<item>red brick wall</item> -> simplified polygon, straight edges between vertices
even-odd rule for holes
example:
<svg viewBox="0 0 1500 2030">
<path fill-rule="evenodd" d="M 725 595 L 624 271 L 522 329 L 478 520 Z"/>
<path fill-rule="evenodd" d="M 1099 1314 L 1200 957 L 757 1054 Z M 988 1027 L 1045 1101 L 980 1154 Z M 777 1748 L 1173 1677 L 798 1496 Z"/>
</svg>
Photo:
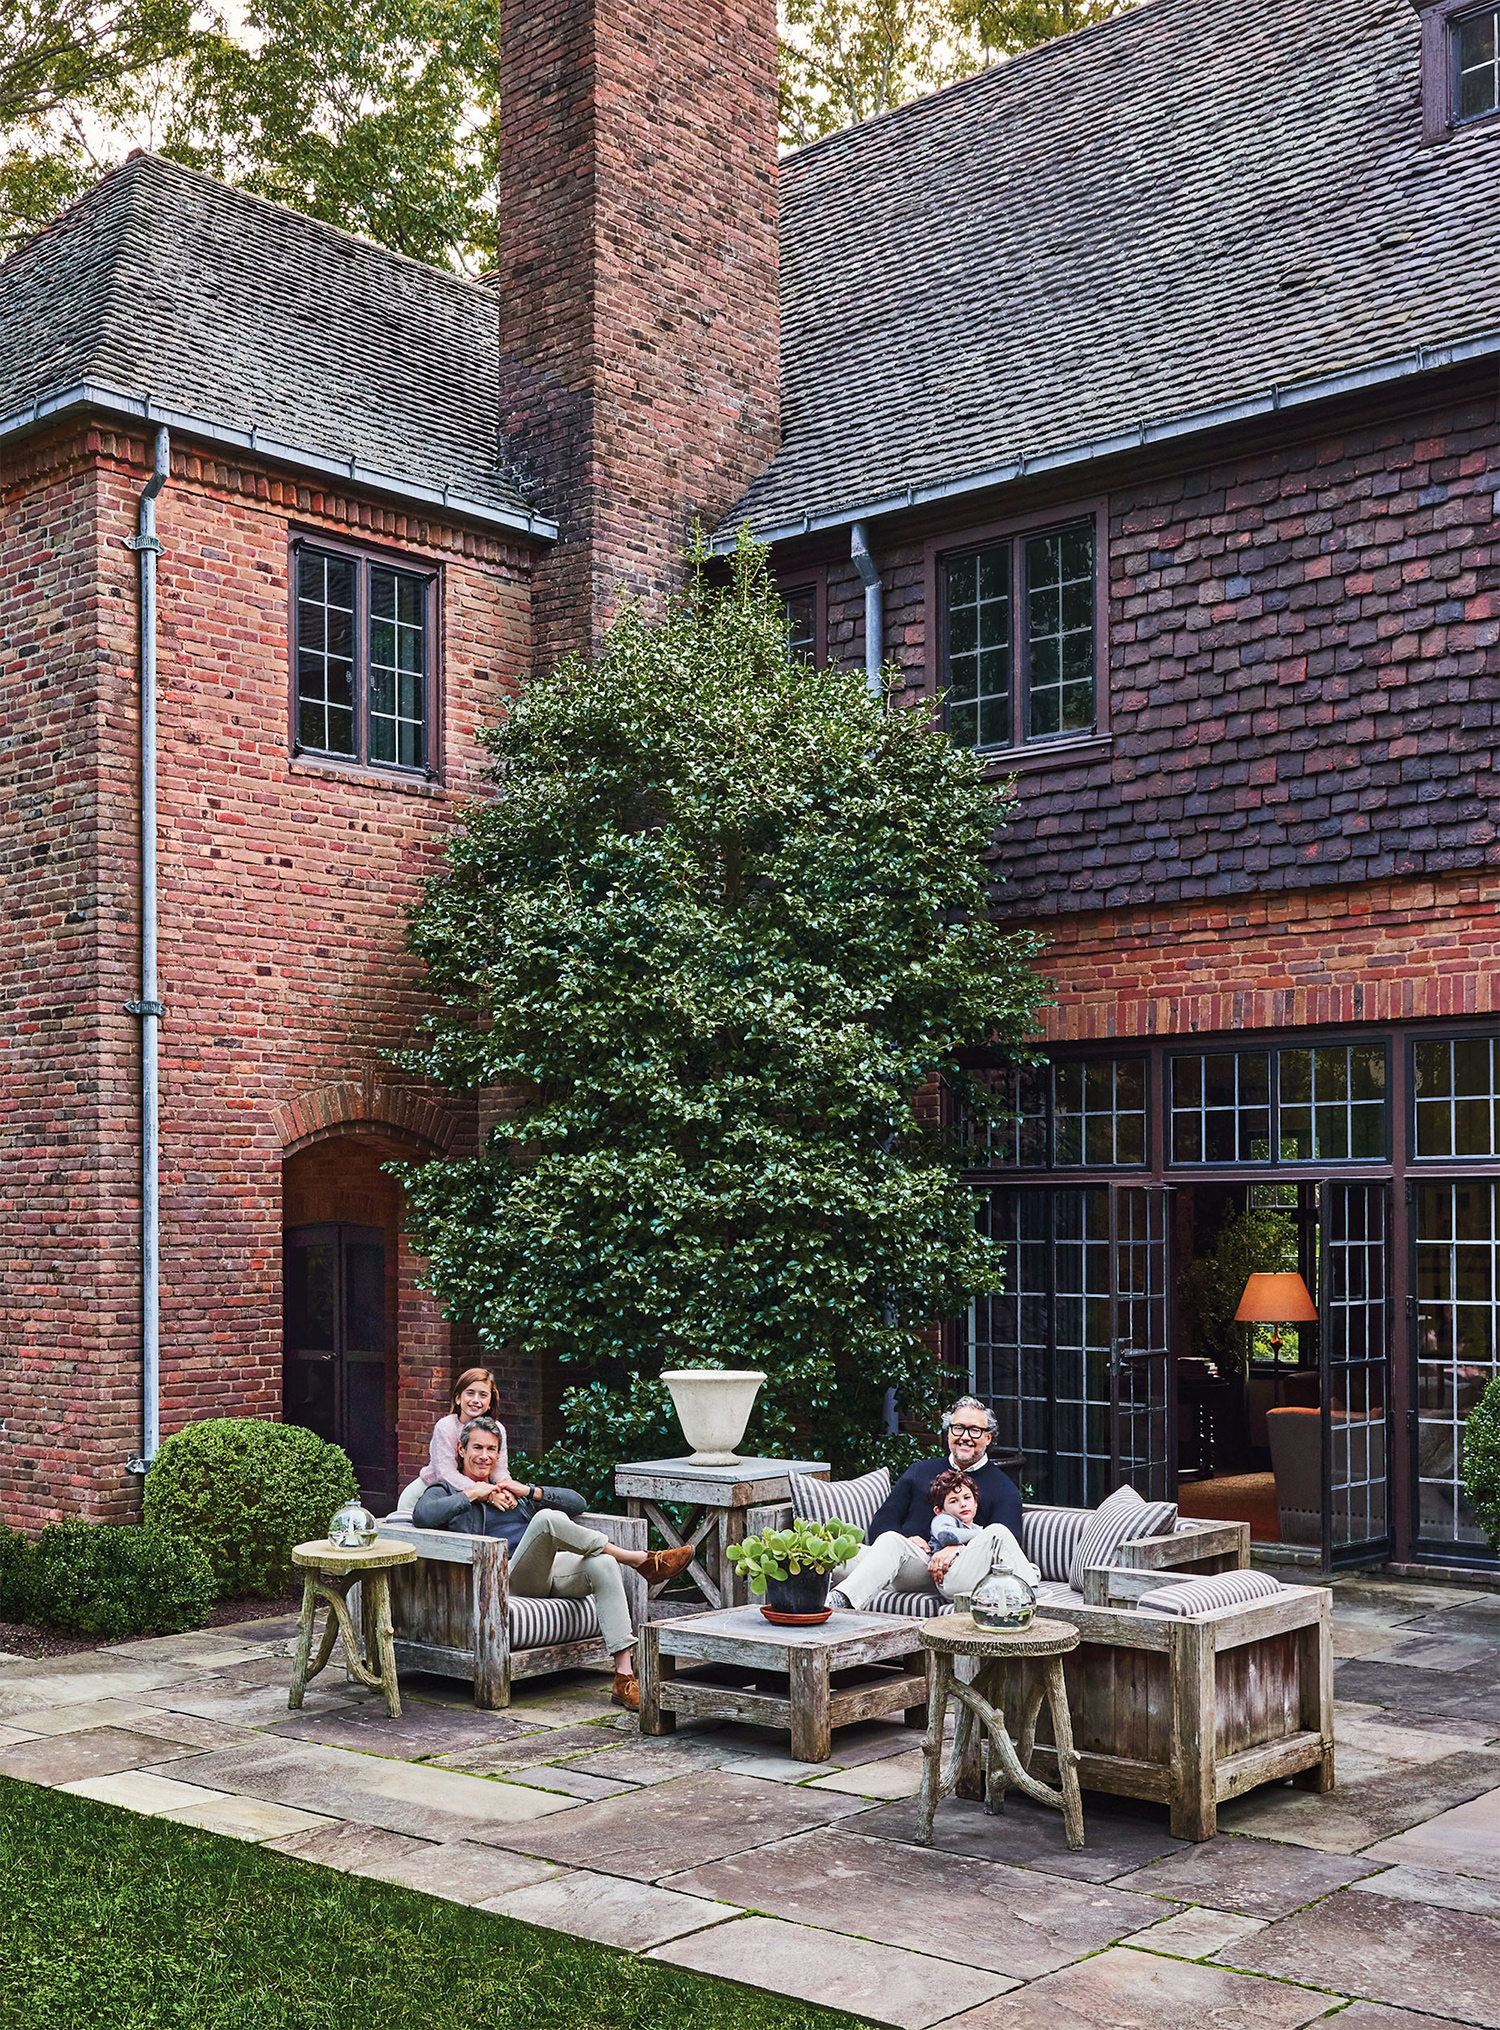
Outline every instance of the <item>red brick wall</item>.
<svg viewBox="0 0 1500 2030">
<path fill-rule="evenodd" d="M 280 1248 L 284 1149 L 309 1124 L 395 1125 L 394 1140 L 413 1152 L 472 1140 L 473 1119 L 416 1090 L 383 1057 L 407 1039 L 420 1006 L 416 963 L 403 952 L 404 911 L 437 861 L 457 800 L 482 789 L 479 734 L 530 657 L 527 551 L 491 535 L 299 485 L 247 462 L 226 465 L 179 439 L 161 502 L 159 733 L 162 1153 L 162 1431 L 207 1414 L 277 1414 L 280 1392 Z M 5 1241 L 5 1446 L 0 1453 L 0 1512 L 33 1523 L 68 1508 L 99 1516 L 130 1510 L 123 1460 L 140 1445 L 137 1023 L 121 1008 L 139 989 L 137 565 L 120 540 L 134 530 L 146 443 L 95 429 L 8 468 L 2 578 L 24 587 L 23 628 L 8 631 L 0 673 L 23 794 L 7 800 L 7 821 L 20 827 L 8 863 L 26 870 L 7 890 L 7 977 L 18 980 L 3 1105 L 11 1115 Z M 400 782 L 288 756 L 288 534 L 293 528 L 369 540 L 442 570 L 442 782 Z M 446 1330 L 410 1288 L 404 1261 L 402 1302 L 414 1361 L 447 1373 Z M 86 1436 L 92 1466 L 66 1494 L 40 1459 L 65 1419 Z M 436 1383 L 411 1377 L 424 1419 Z M 417 1439 L 403 1430 L 403 1465 Z"/>
<path fill-rule="evenodd" d="M 566 540 L 539 570 L 535 649 L 540 663 L 595 640 L 617 606 L 618 580 L 653 608 L 681 578 L 680 556 L 694 515 L 714 525 L 774 450 L 778 416 L 776 185 L 777 127 L 775 8 L 757 0 L 506 0 L 503 9 L 499 282 L 502 424 L 519 456 L 539 467 Z"/>
</svg>

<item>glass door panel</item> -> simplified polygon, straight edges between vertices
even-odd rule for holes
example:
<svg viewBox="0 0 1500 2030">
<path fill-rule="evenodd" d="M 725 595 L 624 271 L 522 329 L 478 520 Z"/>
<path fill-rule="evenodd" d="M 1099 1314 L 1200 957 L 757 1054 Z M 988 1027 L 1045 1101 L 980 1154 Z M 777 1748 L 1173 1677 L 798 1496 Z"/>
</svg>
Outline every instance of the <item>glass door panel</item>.
<svg viewBox="0 0 1500 2030">
<path fill-rule="evenodd" d="M 1384 1183 L 1328 1181 L 1321 1186 L 1322 1267 L 1319 1292 L 1322 1399 L 1323 1529 L 1325 1563 L 1349 1562 L 1378 1552 L 1389 1545 L 1388 1460 L 1389 1380 L 1388 1188 Z"/>
<path fill-rule="evenodd" d="M 379 1503 L 392 1497 L 392 1450 L 387 1414 L 387 1343 L 384 1233 L 379 1229 L 329 1223 L 289 1228 L 284 1239 L 284 1366 L 283 1417 L 346 1449 L 365 1498 Z"/>
<path fill-rule="evenodd" d="M 1112 1258 L 1112 1486 L 1129 1483 L 1148 1500 L 1166 1499 L 1171 1494 L 1175 1445 L 1170 1406 L 1175 1395 L 1169 1337 L 1168 1187 L 1112 1186 Z"/>
<path fill-rule="evenodd" d="M 1480 1180 L 1424 1183 L 1416 1191 L 1415 1251 L 1417 1316 L 1415 1446 L 1416 1536 L 1425 1548 L 1454 1550 L 1469 1558 L 1486 1551 L 1486 1539 L 1463 1493 L 1462 1441 L 1464 1424 L 1488 1382 L 1500 1371 L 1500 1184 Z"/>
</svg>

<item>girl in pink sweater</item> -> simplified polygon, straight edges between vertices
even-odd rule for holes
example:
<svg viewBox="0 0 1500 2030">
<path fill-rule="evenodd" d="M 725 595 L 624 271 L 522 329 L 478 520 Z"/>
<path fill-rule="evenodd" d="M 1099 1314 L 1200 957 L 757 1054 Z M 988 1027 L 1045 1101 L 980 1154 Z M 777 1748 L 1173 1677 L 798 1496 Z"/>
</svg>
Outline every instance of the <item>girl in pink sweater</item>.
<svg viewBox="0 0 1500 2030">
<path fill-rule="evenodd" d="M 430 1443 L 429 1460 L 418 1476 L 428 1486 L 444 1483 L 470 1494 L 476 1484 L 465 1477 L 458 1463 L 457 1442 L 464 1424 L 481 1415 L 497 1420 L 498 1392 L 493 1374 L 488 1369 L 472 1368 L 462 1372 L 454 1386 L 451 1412 L 437 1422 Z M 507 1442 L 501 1424 L 499 1460 L 489 1476 L 489 1482 L 517 1498 L 528 1494 L 527 1486 L 509 1479 Z"/>
</svg>

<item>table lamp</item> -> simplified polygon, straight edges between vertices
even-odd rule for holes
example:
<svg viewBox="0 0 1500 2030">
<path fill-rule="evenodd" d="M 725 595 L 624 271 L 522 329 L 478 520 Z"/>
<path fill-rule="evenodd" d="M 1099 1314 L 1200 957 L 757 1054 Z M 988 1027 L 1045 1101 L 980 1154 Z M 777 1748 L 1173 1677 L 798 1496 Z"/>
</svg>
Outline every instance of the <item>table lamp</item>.
<svg viewBox="0 0 1500 2030">
<path fill-rule="evenodd" d="M 1266 1323 L 1276 1328 L 1285 1323 L 1315 1322 L 1318 1314 L 1302 1277 L 1296 1273 L 1254 1273 L 1249 1276 L 1235 1316 L 1235 1322 Z M 1273 1329 L 1271 1344 L 1273 1356 L 1279 1360 L 1283 1340 L 1278 1329 Z"/>
</svg>

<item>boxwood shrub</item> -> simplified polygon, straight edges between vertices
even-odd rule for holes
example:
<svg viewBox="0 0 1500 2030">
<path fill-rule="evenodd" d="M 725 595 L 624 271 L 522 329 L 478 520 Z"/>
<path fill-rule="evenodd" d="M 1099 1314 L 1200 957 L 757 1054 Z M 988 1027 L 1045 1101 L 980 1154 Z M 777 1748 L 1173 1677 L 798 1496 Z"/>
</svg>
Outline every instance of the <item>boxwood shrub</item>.
<svg viewBox="0 0 1500 2030">
<path fill-rule="evenodd" d="M 28 1618 L 32 1545 L 23 1533 L 0 1526 L 0 1619 L 20 1623 Z"/>
<path fill-rule="evenodd" d="M 255 1594 L 274 1597 L 286 1589 L 293 1573 L 289 1554 L 295 1544 L 324 1536 L 335 1510 L 359 1491 L 348 1454 L 301 1427 L 259 1420 L 222 1418 L 192 1424 L 166 1441 L 153 1461 L 145 1483 L 144 1519 L 189 1538 L 205 1552 L 221 1596 Z"/>
<path fill-rule="evenodd" d="M 30 1548 L 25 1577 L 26 1618 L 64 1633 L 102 1640 L 117 1640 L 136 1635 L 171 1634 L 202 1626 L 215 1602 L 216 1589 L 209 1561 L 197 1545 L 158 1527 L 67 1521 L 44 1528 Z"/>
<path fill-rule="evenodd" d="M 1465 1490 L 1478 1522 L 1485 1532 L 1492 1550 L 1500 1550 L 1500 1377 L 1489 1382 L 1466 1421 L 1462 1449 Z"/>
</svg>

